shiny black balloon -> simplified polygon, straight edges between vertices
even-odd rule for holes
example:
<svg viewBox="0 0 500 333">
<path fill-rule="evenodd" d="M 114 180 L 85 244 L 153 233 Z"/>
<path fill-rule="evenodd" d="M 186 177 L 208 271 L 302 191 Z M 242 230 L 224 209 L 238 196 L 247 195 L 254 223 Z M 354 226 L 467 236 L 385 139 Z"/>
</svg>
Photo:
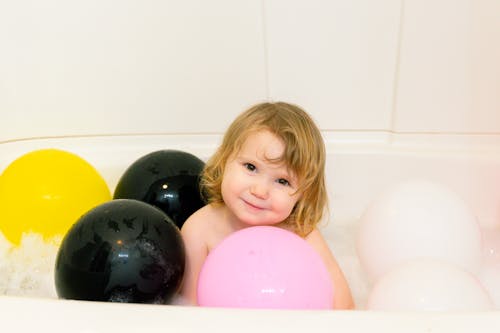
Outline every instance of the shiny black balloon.
<svg viewBox="0 0 500 333">
<path fill-rule="evenodd" d="M 165 213 L 159 209 L 141 201 L 123 199 L 112 201 L 99 205 L 82 216 L 70 229 L 64 238 L 57 254 L 55 270 L 55 280 L 56 290 L 59 297 L 69 299 L 134 303 L 168 303 L 179 290 L 184 275 L 185 255 L 184 244 L 178 228 Z"/>
<path fill-rule="evenodd" d="M 196 156 L 186 152 L 175 150 L 160 150 L 148 154 L 140 158 L 127 168 L 117 184 L 114 194 L 114 199 L 136 199 L 157 206 L 173 219 L 177 226 L 181 228 L 187 218 L 193 213 L 204 205 L 199 188 L 199 178 L 205 163 Z"/>
</svg>

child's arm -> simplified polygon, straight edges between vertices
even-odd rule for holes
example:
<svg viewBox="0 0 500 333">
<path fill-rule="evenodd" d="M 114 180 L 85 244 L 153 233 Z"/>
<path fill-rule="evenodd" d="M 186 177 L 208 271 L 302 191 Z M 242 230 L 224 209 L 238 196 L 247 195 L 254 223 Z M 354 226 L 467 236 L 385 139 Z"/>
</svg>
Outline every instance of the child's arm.
<svg viewBox="0 0 500 333">
<path fill-rule="evenodd" d="M 340 267 L 335 259 L 328 246 L 318 229 L 314 229 L 305 239 L 320 255 L 324 262 L 331 276 L 334 287 L 334 309 L 354 309 L 354 303 L 349 286 Z"/>
<path fill-rule="evenodd" d="M 191 305 L 197 305 L 197 287 L 198 277 L 205 259 L 208 254 L 208 249 L 206 243 L 204 229 L 200 223 L 205 221 L 199 218 L 198 212 L 189 217 L 183 225 L 181 231 L 185 246 L 186 254 L 186 261 L 183 285 L 181 291 L 181 296 L 184 302 L 186 302 Z"/>
</svg>

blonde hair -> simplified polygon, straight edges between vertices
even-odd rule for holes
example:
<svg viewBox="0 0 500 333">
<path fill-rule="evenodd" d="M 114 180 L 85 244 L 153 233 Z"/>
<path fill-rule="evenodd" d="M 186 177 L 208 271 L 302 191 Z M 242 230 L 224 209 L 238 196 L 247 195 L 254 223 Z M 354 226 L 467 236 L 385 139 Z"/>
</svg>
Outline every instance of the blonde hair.
<svg viewBox="0 0 500 333">
<path fill-rule="evenodd" d="M 249 135 L 262 130 L 268 130 L 282 140 L 285 145 L 285 150 L 278 162 L 283 162 L 291 172 L 293 172 L 299 181 L 298 191 L 301 195 L 289 217 L 280 223 L 303 237 L 310 233 L 321 219 L 325 208 L 327 208 L 327 195 L 325 183 L 325 147 L 320 131 L 308 114 L 298 106 L 282 102 L 264 103 L 255 105 L 239 115 L 228 128 L 219 147 L 211 158 L 207 162 L 201 176 L 201 185 L 202 191 L 208 203 L 219 204 L 224 203 L 221 192 L 221 187 L 224 170 L 228 159 L 241 148 Z"/>
</svg>

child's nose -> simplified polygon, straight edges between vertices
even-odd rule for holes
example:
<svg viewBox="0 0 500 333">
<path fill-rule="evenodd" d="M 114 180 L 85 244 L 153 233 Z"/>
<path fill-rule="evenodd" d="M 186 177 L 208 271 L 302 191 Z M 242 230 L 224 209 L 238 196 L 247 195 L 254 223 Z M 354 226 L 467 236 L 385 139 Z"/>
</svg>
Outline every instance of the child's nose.
<svg viewBox="0 0 500 333">
<path fill-rule="evenodd" d="M 250 189 L 252 194 L 257 197 L 261 199 L 265 199 L 268 197 L 269 193 L 269 187 L 266 181 L 261 179 L 255 181 L 252 185 Z"/>
</svg>

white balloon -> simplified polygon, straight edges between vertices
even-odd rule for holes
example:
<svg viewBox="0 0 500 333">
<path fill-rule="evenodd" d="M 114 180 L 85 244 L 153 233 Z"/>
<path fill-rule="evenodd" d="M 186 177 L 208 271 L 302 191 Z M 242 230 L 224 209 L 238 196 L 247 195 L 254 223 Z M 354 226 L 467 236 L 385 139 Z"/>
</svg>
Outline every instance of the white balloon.
<svg viewBox="0 0 500 333">
<path fill-rule="evenodd" d="M 500 229 L 482 229 L 483 253 L 482 262 L 478 277 L 492 299 L 496 310 L 500 310 Z"/>
<path fill-rule="evenodd" d="M 396 265 L 410 259 L 425 257 L 440 259 L 451 262 L 476 274 L 479 268 L 481 257 L 481 233 L 479 225 L 473 213 L 456 193 L 441 185 L 426 180 L 414 180 L 401 183 L 384 193 L 370 204 L 361 217 L 357 241 L 357 249 L 361 264 L 367 274 L 368 279 L 373 282 Z"/>
<path fill-rule="evenodd" d="M 485 288 L 493 302 L 495 309 L 500 310 L 500 260 L 485 260 L 478 275 L 478 277 L 482 284 Z"/>
<path fill-rule="evenodd" d="M 371 310 L 404 311 L 484 311 L 493 309 L 493 303 L 486 290 L 475 276 L 451 263 L 432 259 L 415 259 L 399 265 L 378 280 L 369 294 L 367 307 Z"/>
</svg>

